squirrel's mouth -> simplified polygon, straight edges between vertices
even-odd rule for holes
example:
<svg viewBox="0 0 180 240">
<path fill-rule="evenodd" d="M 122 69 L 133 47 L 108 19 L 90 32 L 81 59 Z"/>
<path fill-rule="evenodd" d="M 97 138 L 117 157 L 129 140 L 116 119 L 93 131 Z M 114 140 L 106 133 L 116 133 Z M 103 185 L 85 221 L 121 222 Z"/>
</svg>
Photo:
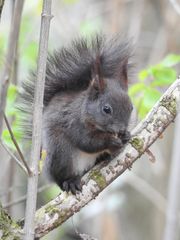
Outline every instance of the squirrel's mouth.
<svg viewBox="0 0 180 240">
<path fill-rule="evenodd" d="M 100 132 L 106 133 L 111 136 L 112 136 L 117 139 L 118 137 L 119 139 L 119 132 L 115 132 L 107 130 L 106 127 L 104 127 L 98 124 L 91 121 L 87 121 L 86 123 L 89 128 L 95 130 L 102 131 Z"/>
<path fill-rule="evenodd" d="M 86 122 L 87 127 L 92 130 L 97 131 L 99 131 L 107 134 L 112 137 L 116 139 L 120 138 L 121 135 L 120 132 L 116 132 L 109 129 L 107 129 L 107 127 L 99 125 L 99 124 L 93 121 L 88 119 Z"/>
</svg>

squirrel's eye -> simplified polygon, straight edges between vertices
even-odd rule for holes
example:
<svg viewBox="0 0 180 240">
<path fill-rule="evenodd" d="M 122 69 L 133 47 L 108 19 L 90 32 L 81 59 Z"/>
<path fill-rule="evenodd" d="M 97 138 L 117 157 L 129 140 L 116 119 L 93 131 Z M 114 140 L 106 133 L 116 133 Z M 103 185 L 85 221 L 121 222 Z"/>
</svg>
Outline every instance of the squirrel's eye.
<svg viewBox="0 0 180 240">
<path fill-rule="evenodd" d="M 103 108 L 103 112 L 107 114 L 112 114 L 112 107 L 109 105 L 104 105 Z"/>
</svg>

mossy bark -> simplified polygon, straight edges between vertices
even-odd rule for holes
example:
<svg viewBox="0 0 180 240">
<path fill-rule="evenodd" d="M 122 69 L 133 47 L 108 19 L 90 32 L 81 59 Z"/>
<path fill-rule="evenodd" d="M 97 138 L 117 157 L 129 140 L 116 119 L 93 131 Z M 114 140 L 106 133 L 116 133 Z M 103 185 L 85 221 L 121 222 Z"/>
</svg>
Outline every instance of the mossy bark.
<svg viewBox="0 0 180 240">
<path fill-rule="evenodd" d="M 3 240 L 18 240 L 22 239 L 22 231 L 21 226 L 10 217 L 7 212 L 3 209 L 1 203 L 0 206 L 0 239 Z"/>
</svg>

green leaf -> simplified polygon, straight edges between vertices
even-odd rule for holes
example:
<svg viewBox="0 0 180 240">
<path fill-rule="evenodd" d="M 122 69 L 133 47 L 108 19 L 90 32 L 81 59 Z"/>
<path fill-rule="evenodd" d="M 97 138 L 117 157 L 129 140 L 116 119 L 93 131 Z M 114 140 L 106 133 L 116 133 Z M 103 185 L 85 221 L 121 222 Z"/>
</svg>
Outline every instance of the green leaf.
<svg viewBox="0 0 180 240">
<path fill-rule="evenodd" d="M 132 84 L 134 85 L 130 86 L 128 91 L 130 96 L 132 97 L 144 89 L 145 85 L 144 83 L 135 83 L 137 84 Z"/>
<path fill-rule="evenodd" d="M 16 149 L 13 142 L 12 141 L 10 134 L 8 130 L 9 129 L 5 129 L 4 131 L 3 129 L 2 138 L 3 140 L 7 146 L 13 150 L 17 150 Z M 17 142 L 19 143 L 22 138 L 21 133 L 20 135 L 19 129 L 15 126 L 16 127 L 11 126 L 14 136 Z"/>
<path fill-rule="evenodd" d="M 155 89 L 150 87 L 145 87 L 143 93 L 143 94 L 139 100 L 138 107 L 137 104 L 137 100 L 136 98 L 136 103 L 135 105 L 137 108 L 139 115 L 139 116 L 141 119 L 145 117 L 145 116 L 150 110 L 159 99 L 161 95 L 161 93 Z"/>
<path fill-rule="evenodd" d="M 32 41 L 28 44 L 28 45 L 26 49 L 25 48 L 23 54 L 22 58 L 22 61 L 25 65 L 25 62 L 28 66 L 28 68 L 34 68 L 36 65 L 36 61 L 38 50 L 38 44 L 36 42 Z"/>
<path fill-rule="evenodd" d="M 146 79 L 149 75 L 149 71 L 145 69 L 145 70 L 140 71 L 138 75 L 139 79 L 142 81 Z"/>
<path fill-rule="evenodd" d="M 154 78 L 153 83 L 152 81 L 152 86 L 166 86 L 172 83 L 176 80 L 177 74 L 176 76 L 176 71 L 174 69 L 170 68 L 162 68 L 158 67 L 160 68 L 153 68 L 152 70 L 152 74 Z"/>
<path fill-rule="evenodd" d="M 172 54 L 171 54 L 166 57 L 158 64 L 149 67 L 141 71 L 140 72 L 138 76 L 139 76 L 139 81 L 135 84 L 129 88 L 129 94 L 132 99 L 133 103 L 136 107 L 138 111 L 140 117 L 143 118 L 153 106 L 159 99 L 161 95 L 161 93 L 155 88 L 159 87 L 163 87 L 169 85 L 175 81 L 177 77 L 177 73 L 173 66 L 179 63 L 180 63 L 180 55 Z M 143 81 L 147 79 L 146 83 Z"/>
<path fill-rule="evenodd" d="M 142 103 L 138 110 L 138 112 L 140 119 L 142 119 L 146 116 L 150 109 L 144 105 L 142 104 L 144 103 Z"/>
<path fill-rule="evenodd" d="M 13 120 L 11 123 L 11 128 L 13 132 L 14 136 L 19 143 L 22 138 L 22 134 L 19 129 L 19 126 L 18 119 L 20 116 L 20 110 L 19 112 L 15 106 L 15 103 L 17 96 L 18 91 L 16 86 L 12 84 L 10 84 L 8 89 L 7 94 L 6 111 L 6 115 L 12 117 L 9 119 Z M 2 134 L 2 138 L 6 145 L 13 150 L 15 150 L 14 144 L 11 139 L 11 137 L 9 133 L 8 129 L 4 129 Z"/>
<path fill-rule="evenodd" d="M 153 88 L 149 87 L 146 87 L 145 91 L 144 92 L 143 105 L 146 109 L 150 110 L 159 99 L 161 97 L 161 93 L 157 90 Z"/>
<path fill-rule="evenodd" d="M 179 63 L 180 63 L 180 55 L 173 54 L 169 54 L 169 55 L 165 57 L 165 59 L 159 64 L 165 67 L 171 67 Z"/>
<path fill-rule="evenodd" d="M 144 93 L 140 92 L 142 93 L 142 95 L 137 97 L 134 99 L 133 98 L 133 103 L 135 106 L 138 112 L 138 116 L 142 119 L 143 119 L 145 115 L 146 115 L 149 110 L 150 109 L 145 106 L 144 105 L 143 103 Z"/>
<path fill-rule="evenodd" d="M 14 144 L 13 144 L 8 130 L 6 128 L 4 131 L 3 129 L 2 138 L 2 139 L 8 147 L 14 150 L 15 150 Z"/>
<path fill-rule="evenodd" d="M 10 84 L 8 90 L 7 95 L 9 103 L 10 102 L 14 102 L 15 98 L 16 100 L 17 92 L 17 88 L 14 84 Z"/>
<path fill-rule="evenodd" d="M 7 116 L 11 116 L 15 114 L 17 110 L 16 109 L 14 106 L 15 101 L 17 96 L 17 87 L 15 85 L 11 84 L 10 84 L 8 88 L 7 97 L 6 108 L 6 112 Z"/>
</svg>

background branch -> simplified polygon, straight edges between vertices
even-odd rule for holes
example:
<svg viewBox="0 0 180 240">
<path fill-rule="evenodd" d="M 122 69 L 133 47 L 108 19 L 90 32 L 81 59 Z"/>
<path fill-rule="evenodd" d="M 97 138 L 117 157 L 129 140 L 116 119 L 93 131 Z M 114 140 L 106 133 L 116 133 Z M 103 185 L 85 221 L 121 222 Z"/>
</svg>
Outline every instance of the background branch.
<svg viewBox="0 0 180 240">
<path fill-rule="evenodd" d="M 25 168 L 26 168 L 26 172 L 28 173 L 29 177 L 32 173 L 23 155 L 17 142 L 12 131 L 11 127 L 5 114 L 4 112 L 4 119 L 10 135 L 11 136 L 12 142 L 13 142 L 20 157 L 22 162 L 23 163 Z"/>
<path fill-rule="evenodd" d="M 4 140 L 0 139 L 0 143 L 1 145 L 7 152 L 11 157 L 12 159 L 16 161 L 16 162 L 26 174 L 27 176 L 28 174 L 27 169 L 25 167 L 22 163 L 11 151 L 6 145 L 3 141 Z"/>
<path fill-rule="evenodd" d="M 132 134 L 133 136 L 120 155 L 113 160 L 107 165 L 103 167 L 103 164 L 96 166 L 92 169 L 82 178 L 85 183 L 82 192 L 76 195 L 68 194 L 64 192 L 53 200 L 41 208 L 36 212 L 36 229 L 35 227 L 37 237 L 42 237 L 50 231 L 60 225 L 76 212 L 77 212 L 84 206 L 93 199 L 105 188 L 114 180 L 124 172 L 128 168 L 129 164 L 133 164 L 154 142 L 174 119 L 176 116 L 178 110 L 178 106 L 180 99 L 180 79 L 178 79 L 165 93 L 153 108 L 144 120 L 138 124 L 138 126 L 133 130 Z"/>
<path fill-rule="evenodd" d="M 15 51 L 17 44 L 19 34 L 21 18 L 24 1 L 25 0 L 16 0 L 13 17 L 8 40 L 7 55 L 6 55 L 4 68 L 2 72 L 2 75 L 0 79 L 0 125 L 0 137 L 2 133 L 3 123 L 3 113 L 5 109 L 6 103 L 6 98 L 9 81 L 12 70 L 13 62 L 14 64 Z"/>
<path fill-rule="evenodd" d="M 180 15 L 180 4 L 175 0 L 170 0 L 171 3 L 176 12 Z"/>
<path fill-rule="evenodd" d="M 22 196 L 14 200 L 3 205 L 4 208 L 8 208 L 15 205 L 19 204 L 26 201 L 27 196 L 25 195 Z M 39 187 L 37 193 L 40 193 L 45 190 L 51 187 L 53 185 L 49 184 L 45 184 L 47 185 L 43 185 L 42 187 Z"/>
<path fill-rule="evenodd" d="M 1 18 L 2 11 L 4 4 L 5 0 L 0 0 L 0 20 Z"/>
<path fill-rule="evenodd" d="M 25 236 L 24 240 L 34 240 L 34 228 L 35 224 L 34 219 L 36 208 L 37 195 L 38 179 L 38 162 L 40 157 L 41 141 L 41 137 L 42 115 L 43 104 L 44 88 L 45 76 L 46 66 L 47 54 L 48 44 L 49 30 L 51 17 L 51 0 L 43 0 L 43 7 L 41 19 L 41 28 L 40 35 L 39 52 L 38 56 L 37 75 L 37 80 L 35 84 L 35 96 L 34 100 L 33 119 L 32 143 L 30 167 L 33 173 L 28 179 L 27 200 L 26 205 L 25 222 L 24 233 L 25 231 Z"/>
<path fill-rule="evenodd" d="M 180 164 L 180 153 L 179 149 L 180 137 L 180 116 L 178 116 L 175 127 L 175 131 L 176 133 L 174 137 L 174 142 L 173 149 L 172 153 L 173 153 L 171 166 L 169 183 L 168 190 L 168 197 L 167 212 L 165 228 L 164 235 L 164 240 L 169 240 L 169 239 L 173 240 L 177 240 L 178 238 L 178 232 L 177 230 L 179 226 L 180 220 L 179 222 L 179 218 L 180 198 L 180 180 L 179 176 Z"/>
</svg>

